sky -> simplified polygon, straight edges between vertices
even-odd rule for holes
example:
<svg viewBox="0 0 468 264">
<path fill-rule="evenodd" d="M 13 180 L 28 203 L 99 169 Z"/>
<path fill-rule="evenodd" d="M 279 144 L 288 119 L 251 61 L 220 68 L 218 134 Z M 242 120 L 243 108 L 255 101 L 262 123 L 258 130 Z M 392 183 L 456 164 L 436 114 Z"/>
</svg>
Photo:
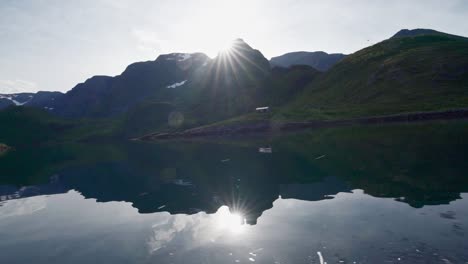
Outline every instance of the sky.
<svg viewBox="0 0 468 264">
<path fill-rule="evenodd" d="M 94 75 L 119 75 L 130 63 L 156 59 L 159 54 L 178 52 L 204 52 L 212 58 L 232 40 L 240 37 L 253 47 L 260 50 L 267 58 L 294 51 L 320 51 L 349 54 L 390 37 L 400 29 L 428 28 L 459 35 L 468 36 L 468 1 L 464 0 L 320 0 L 154 0 L 82 0 L 78 1 L 48 0 L 0 0 L 0 93 L 33 92 L 40 90 L 65 92 Z"/>
</svg>

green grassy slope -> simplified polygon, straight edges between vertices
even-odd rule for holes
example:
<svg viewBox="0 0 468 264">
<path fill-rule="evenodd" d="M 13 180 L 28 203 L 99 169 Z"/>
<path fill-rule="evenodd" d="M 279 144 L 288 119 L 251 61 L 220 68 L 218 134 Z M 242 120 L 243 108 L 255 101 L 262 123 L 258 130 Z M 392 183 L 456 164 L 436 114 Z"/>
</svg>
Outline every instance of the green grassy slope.
<svg viewBox="0 0 468 264">
<path fill-rule="evenodd" d="M 120 120 L 96 119 L 92 120 L 88 119 L 72 120 L 67 120 L 54 116 L 47 112 L 36 108 L 20 107 L 11 107 L 4 110 L 0 111 L 0 122 L 1 126 L 0 133 L 0 142 L 18 149 L 19 148 L 58 143 L 68 142 L 89 141 L 95 139 L 108 139 L 116 136 L 116 126 L 122 122 Z"/>
<path fill-rule="evenodd" d="M 26 145 L 34 144 L 51 140 L 71 127 L 71 123 L 60 121 L 43 111 L 31 108 L 21 107 L 11 107 L 0 112 L 0 121 L 1 125 L 0 136 L 0 142 L 16 147 Z"/>
<path fill-rule="evenodd" d="M 300 94 L 277 114 L 275 118 L 284 119 L 332 119 L 400 113 L 418 111 L 439 110 L 454 108 L 468 107 L 468 39 L 446 34 L 393 38 L 351 54 L 313 82 Z"/>
</svg>

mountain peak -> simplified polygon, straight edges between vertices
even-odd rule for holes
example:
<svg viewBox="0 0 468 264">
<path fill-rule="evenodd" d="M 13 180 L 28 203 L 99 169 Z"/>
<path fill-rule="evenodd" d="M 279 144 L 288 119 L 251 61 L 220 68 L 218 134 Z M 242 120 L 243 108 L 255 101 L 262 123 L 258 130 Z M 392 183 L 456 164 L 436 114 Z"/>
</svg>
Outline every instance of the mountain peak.
<svg viewBox="0 0 468 264">
<path fill-rule="evenodd" d="M 237 38 L 232 41 L 234 42 L 241 42 L 245 43 L 245 41 L 241 38 Z"/>
<path fill-rule="evenodd" d="M 403 29 L 399 31 L 394 35 L 393 34 L 392 38 L 406 37 L 410 37 L 424 35 L 435 35 L 446 34 L 435 30 L 429 29 L 425 29 L 419 28 L 417 29 Z"/>
<path fill-rule="evenodd" d="M 234 50 L 255 50 L 241 38 L 236 38 L 238 39 L 234 39 L 231 43 L 231 48 Z"/>
<path fill-rule="evenodd" d="M 157 59 L 155 60 L 160 60 L 175 61 L 180 62 L 185 61 L 191 59 L 208 59 L 208 56 L 202 53 L 196 52 L 198 53 L 175 53 L 163 54 L 159 55 Z"/>
<path fill-rule="evenodd" d="M 241 38 L 237 38 L 232 41 L 229 49 L 224 52 L 220 52 L 215 60 L 221 59 L 222 62 L 226 57 L 226 56 L 231 58 L 234 64 L 239 63 L 243 65 L 242 67 L 248 67 L 253 66 L 260 70 L 264 73 L 268 72 L 270 70 L 270 66 L 268 61 L 259 50 L 253 48 L 248 44 Z"/>
</svg>

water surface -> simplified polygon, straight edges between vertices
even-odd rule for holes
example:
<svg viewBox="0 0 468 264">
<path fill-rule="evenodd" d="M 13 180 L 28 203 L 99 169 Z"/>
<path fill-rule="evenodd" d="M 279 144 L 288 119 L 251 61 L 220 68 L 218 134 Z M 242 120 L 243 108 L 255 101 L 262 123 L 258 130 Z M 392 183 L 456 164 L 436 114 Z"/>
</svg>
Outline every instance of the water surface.
<svg viewBox="0 0 468 264">
<path fill-rule="evenodd" d="M 18 149 L 0 159 L 0 263 L 468 263 L 468 240 L 466 236 L 468 225 L 468 137 L 468 125 L 465 121 L 444 123 L 336 128 L 280 136 L 271 135 L 248 138 L 214 139 L 199 141 L 174 141 L 155 143 L 118 142 L 104 145 L 75 144 Z"/>
</svg>

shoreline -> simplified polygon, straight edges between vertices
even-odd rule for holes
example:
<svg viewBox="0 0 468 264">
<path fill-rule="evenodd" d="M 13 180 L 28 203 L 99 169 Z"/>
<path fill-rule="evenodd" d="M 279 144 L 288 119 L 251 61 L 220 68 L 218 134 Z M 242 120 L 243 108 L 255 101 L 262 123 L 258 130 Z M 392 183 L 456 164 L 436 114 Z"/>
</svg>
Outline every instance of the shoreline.
<svg viewBox="0 0 468 264">
<path fill-rule="evenodd" d="M 356 125 L 367 125 L 393 123 L 411 123 L 428 121 L 445 120 L 468 119 L 468 107 L 461 109 L 441 111 L 423 112 L 369 117 L 337 120 L 318 120 L 298 122 L 286 122 L 264 121 L 259 121 L 247 124 L 230 125 L 196 128 L 186 130 L 181 132 L 165 133 L 152 133 L 133 139 L 143 141 L 151 141 L 169 139 L 189 138 L 215 136 L 232 135 L 240 135 L 261 133 L 274 132 L 283 132 L 294 131 L 313 128 L 322 128 L 343 126 Z"/>
</svg>

